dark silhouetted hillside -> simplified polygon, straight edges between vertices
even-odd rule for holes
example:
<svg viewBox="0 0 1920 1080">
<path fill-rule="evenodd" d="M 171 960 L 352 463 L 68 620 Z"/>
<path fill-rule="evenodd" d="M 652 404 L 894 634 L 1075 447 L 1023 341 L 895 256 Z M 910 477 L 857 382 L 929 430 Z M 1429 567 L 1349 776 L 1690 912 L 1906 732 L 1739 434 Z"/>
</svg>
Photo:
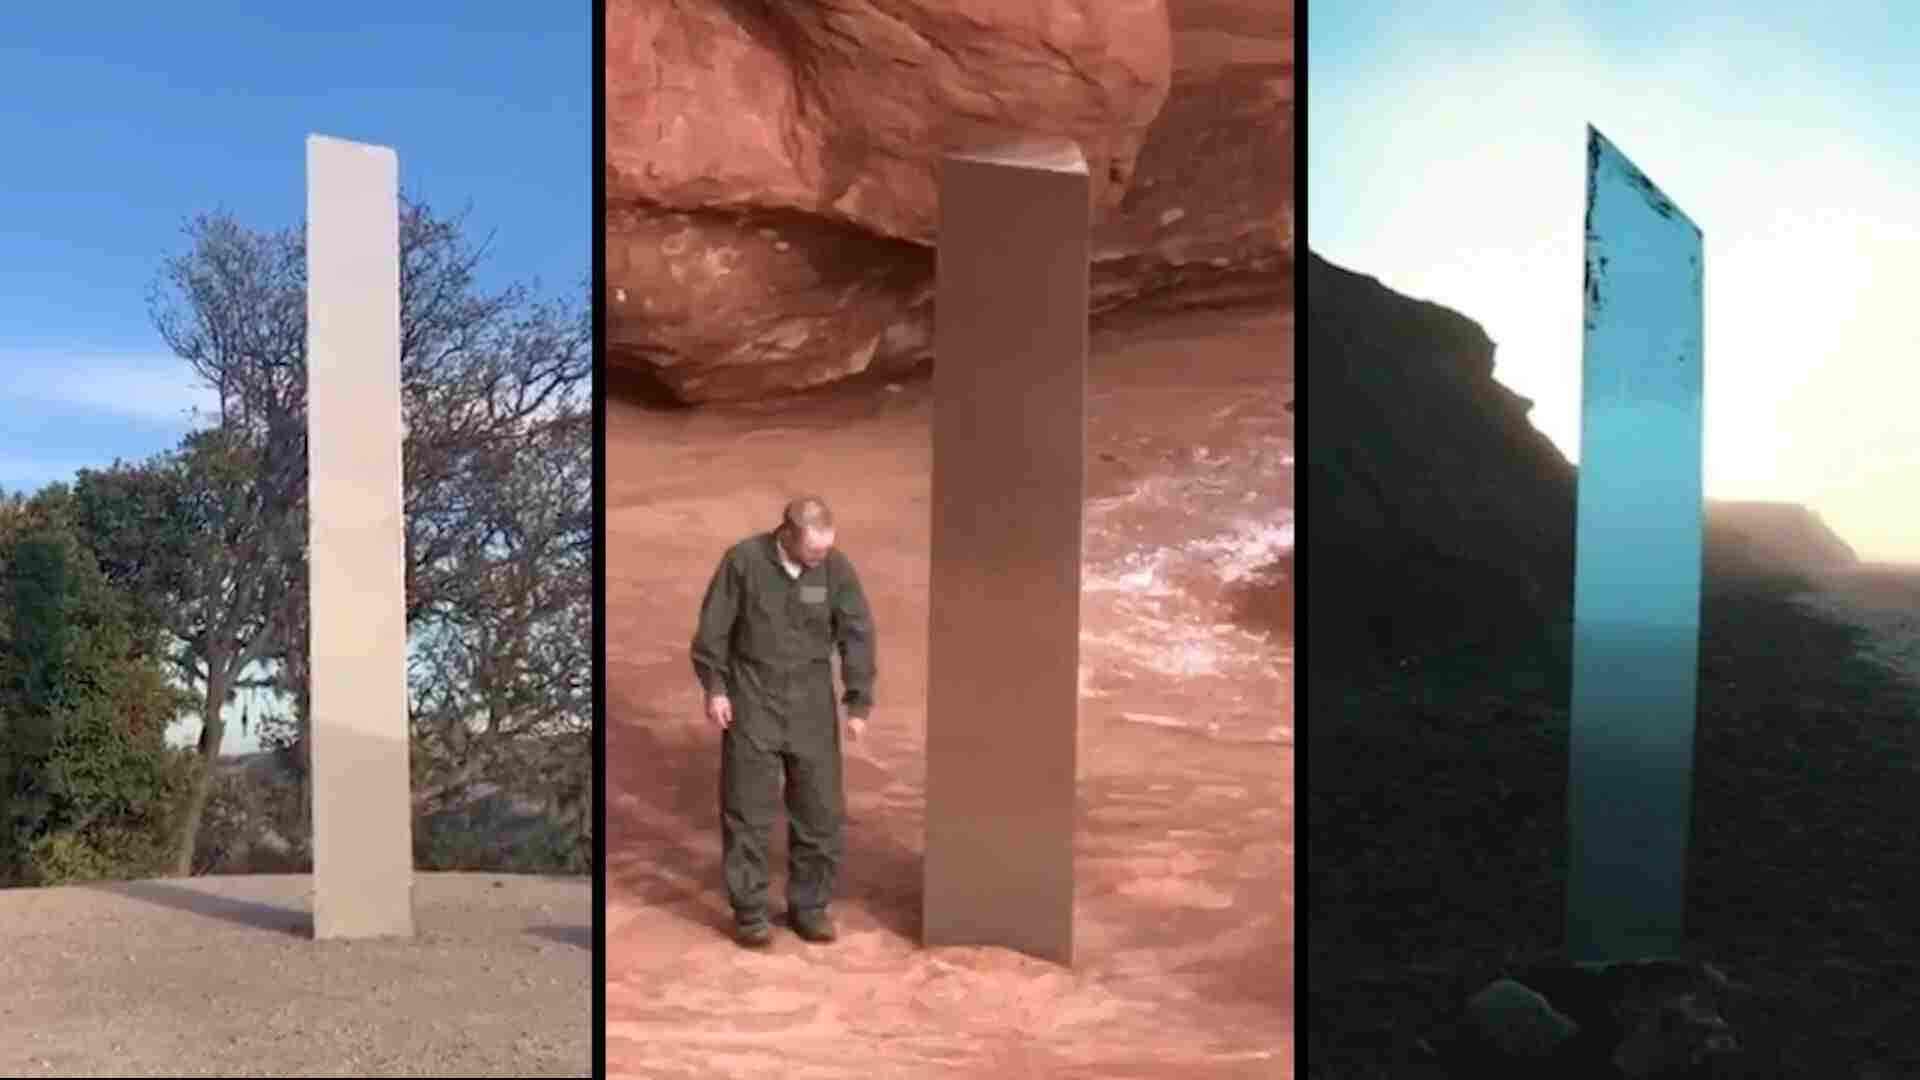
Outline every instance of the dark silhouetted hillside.
<svg viewBox="0 0 1920 1080">
<path fill-rule="evenodd" d="M 1307 614 L 1314 666 L 1346 666 L 1441 649 L 1557 653 L 1564 650 L 1570 624 L 1575 506 L 1574 471 L 1554 445 L 1527 420 L 1532 403 L 1493 380 L 1494 345 L 1479 325 L 1452 310 L 1395 293 L 1375 279 L 1342 269 L 1308 253 L 1305 363 L 1310 372 L 1311 418 L 1304 463 L 1310 478 L 1304 513 L 1314 597 Z"/>
<path fill-rule="evenodd" d="M 1395 293 L 1373 278 L 1343 269 L 1310 252 L 1307 258 L 1308 316 L 1304 362 L 1311 371 L 1311 433 L 1306 440 L 1305 468 L 1311 477 L 1305 507 L 1314 600 L 1307 615 L 1315 673 L 1349 673 L 1438 651 L 1544 662 L 1546 671 L 1563 672 L 1570 639 L 1576 510 L 1576 470 L 1528 418 L 1532 403 L 1494 380 L 1494 344 L 1477 323 L 1450 309 Z M 1793 574 L 1851 566 L 1856 556 L 1810 509 L 1791 503 L 1713 502 L 1707 508 L 1706 561 L 1709 578 L 1736 573 Z"/>
<path fill-rule="evenodd" d="M 1830 529 L 1815 511 L 1795 503 L 1752 501 L 1715 501 L 1708 505 L 1708 546 L 1725 558 L 1787 571 L 1816 572 L 1849 568 L 1860 562 L 1854 549 Z"/>
</svg>

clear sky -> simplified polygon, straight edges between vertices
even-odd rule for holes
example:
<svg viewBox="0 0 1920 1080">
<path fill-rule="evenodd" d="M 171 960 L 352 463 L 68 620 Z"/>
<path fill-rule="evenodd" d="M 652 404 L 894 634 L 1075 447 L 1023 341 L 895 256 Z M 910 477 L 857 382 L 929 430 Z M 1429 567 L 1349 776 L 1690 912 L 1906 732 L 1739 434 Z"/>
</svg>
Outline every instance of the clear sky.
<svg viewBox="0 0 1920 1080">
<path fill-rule="evenodd" d="M 304 142 L 310 131 L 396 147 L 403 190 L 447 213 L 467 208 L 472 239 L 493 233 L 490 283 L 537 277 L 548 294 L 579 292 L 592 266 L 592 4 L 338 0 L 322 4 L 253 4 L 228 1 L 174 5 L 21 4 L 9 10 L 0 39 L 0 489 L 28 490 L 118 458 L 137 460 L 171 447 L 188 428 L 188 409 L 210 399 L 154 332 L 146 300 L 167 256 L 185 251 L 181 224 L 194 213 L 228 210 L 250 228 L 296 227 L 305 209 Z M 234 731 L 226 749 L 245 750 Z"/>
<path fill-rule="evenodd" d="M 1766 5 L 1712 4 L 1459 2 L 1443 6 L 1375 0 L 1318 1 L 1308 9 L 1309 245 L 1326 259 L 1475 318 L 1496 343 L 1497 378 L 1535 401 L 1534 423 L 1578 461 L 1585 125 L 1597 126 L 1703 229 L 1705 245 L 1705 486 L 1708 497 L 1806 501 L 1868 560 L 1920 562 L 1920 316 L 1913 269 L 1920 264 L 1920 85 L 1912 76 L 1920 29 L 1907 4 L 1836 3 L 1756 16 Z"/>
</svg>

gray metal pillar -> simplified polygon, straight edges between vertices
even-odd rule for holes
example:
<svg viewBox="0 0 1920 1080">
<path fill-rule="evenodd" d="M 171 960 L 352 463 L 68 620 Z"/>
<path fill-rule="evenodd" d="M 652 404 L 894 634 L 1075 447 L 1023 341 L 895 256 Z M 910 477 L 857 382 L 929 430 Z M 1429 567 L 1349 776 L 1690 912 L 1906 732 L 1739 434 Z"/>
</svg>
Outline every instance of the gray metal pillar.
<svg viewBox="0 0 1920 1080">
<path fill-rule="evenodd" d="M 946 157 L 940 175 L 934 388 L 924 938 L 927 945 L 1001 945 L 1065 965 L 1072 960 L 1081 557 L 1089 281 L 1090 185 L 1083 156 L 1071 141 L 1014 139 Z"/>
</svg>

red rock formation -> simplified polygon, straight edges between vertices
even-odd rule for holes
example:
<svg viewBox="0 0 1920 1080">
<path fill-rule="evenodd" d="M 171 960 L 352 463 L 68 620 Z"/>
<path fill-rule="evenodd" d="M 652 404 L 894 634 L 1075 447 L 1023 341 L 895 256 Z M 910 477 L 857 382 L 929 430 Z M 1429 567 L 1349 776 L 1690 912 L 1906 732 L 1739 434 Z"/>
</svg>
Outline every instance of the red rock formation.
<svg viewBox="0 0 1920 1080">
<path fill-rule="evenodd" d="M 953 123 L 983 122 L 1075 138 L 1087 156 L 1095 193 L 1095 306 L 1106 311 L 1146 297 L 1212 301 L 1278 294 L 1291 253 L 1291 12 L 1284 0 L 1183 0 L 1170 21 L 1165 0 L 610 0 L 607 6 L 608 353 L 615 364 L 646 374 L 685 401 L 749 398 L 824 383 L 868 368 L 910 366 L 928 356 L 938 148 Z"/>
</svg>

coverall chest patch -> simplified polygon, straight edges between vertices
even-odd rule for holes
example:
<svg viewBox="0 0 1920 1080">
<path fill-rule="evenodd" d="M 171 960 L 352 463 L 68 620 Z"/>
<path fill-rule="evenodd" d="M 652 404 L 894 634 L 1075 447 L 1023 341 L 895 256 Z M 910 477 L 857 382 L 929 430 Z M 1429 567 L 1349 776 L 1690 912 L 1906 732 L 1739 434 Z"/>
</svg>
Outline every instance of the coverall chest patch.
<svg viewBox="0 0 1920 1080">
<path fill-rule="evenodd" d="M 803 603 L 810 604 L 825 604 L 827 597 L 827 591 L 824 585 L 807 585 L 800 588 L 800 598 Z"/>
</svg>

